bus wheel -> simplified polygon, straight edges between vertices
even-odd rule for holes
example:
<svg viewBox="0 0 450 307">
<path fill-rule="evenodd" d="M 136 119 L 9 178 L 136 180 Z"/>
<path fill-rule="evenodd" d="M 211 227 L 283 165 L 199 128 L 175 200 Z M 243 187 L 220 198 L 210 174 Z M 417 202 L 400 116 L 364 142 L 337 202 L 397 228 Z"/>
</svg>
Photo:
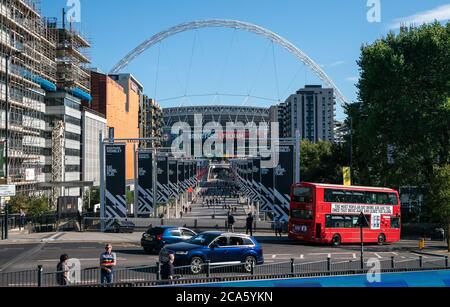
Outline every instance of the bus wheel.
<svg viewBox="0 0 450 307">
<path fill-rule="evenodd" d="M 336 247 L 340 245 L 341 245 L 341 239 L 340 235 L 334 235 L 332 239 L 332 245 Z"/>
<path fill-rule="evenodd" d="M 378 245 L 381 245 L 385 244 L 386 240 L 386 238 L 384 234 L 379 234 L 378 239 Z"/>
</svg>

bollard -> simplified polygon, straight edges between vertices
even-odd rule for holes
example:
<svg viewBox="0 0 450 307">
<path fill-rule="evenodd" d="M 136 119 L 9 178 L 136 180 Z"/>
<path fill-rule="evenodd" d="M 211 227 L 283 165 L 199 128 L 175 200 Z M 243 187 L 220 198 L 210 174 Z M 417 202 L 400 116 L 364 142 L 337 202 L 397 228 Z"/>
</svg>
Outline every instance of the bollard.
<svg viewBox="0 0 450 307">
<path fill-rule="evenodd" d="M 43 271 L 43 267 L 42 265 L 38 265 L 37 272 L 38 276 L 37 277 L 37 285 L 38 287 L 42 287 L 42 281 Z"/>
<path fill-rule="evenodd" d="M 394 269 L 395 269 L 395 257 L 393 256 L 391 256 L 391 268 Z"/>
<path fill-rule="evenodd" d="M 331 270 L 331 257 L 328 257 L 327 260 L 327 271 L 330 272 Z"/>
<path fill-rule="evenodd" d="M 206 263 L 206 277 L 209 278 L 210 276 L 211 271 L 210 270 L 211 266 L 210 268 L 210 260 L 207 260 Z"/>
<path fill-rule="evenodd" d="M 290 262 L 291 271 L 292 276 L 295 272 L 295 264 L 294 266 L 295 259 L 293 258 L 291 258 L 291 264 Z"/>
<path fill-rule="evenodd" d="M 422 268 L 423 268 L 423 256 L 419 256 L 419 267 Z"/>
<path fill-rule="evenodd" d="M 159 262 L 156 262 L 156 280 L 159 280 L 157 281 L 161 280 L 160 267 L 161 269 L 160 264 Z"/>
<path fill-rule="evenodd" d="M 448 256 L 445 256 L 445 268 L 448 268 Z"/>
</svg>

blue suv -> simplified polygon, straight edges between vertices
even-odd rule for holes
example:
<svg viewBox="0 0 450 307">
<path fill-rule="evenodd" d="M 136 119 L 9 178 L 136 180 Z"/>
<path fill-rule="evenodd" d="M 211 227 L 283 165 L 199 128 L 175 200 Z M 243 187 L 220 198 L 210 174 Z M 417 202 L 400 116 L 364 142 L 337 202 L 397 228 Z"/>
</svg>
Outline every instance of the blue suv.
<svg viewBox="0 0 450 307">
<path fill-rule="evenodd" d="M 171 244 L 179 242 L 188 241 L 197 234 L 194 231 L 190 229 L 182 227 L 168 226 L 160 226 L 158 227 L 150 227 L 142 236 L 141 241 L 141 245 L 146 253 L 159 253 L 162 248 L 167 244 Z"/>
<path fill-rule="evenodd" d="M 175 258 L 174 266 L 190 266 L 191 273 L 196 274 L 201 273 L 203 265 L 209 260 L 212 265 L 242 264 L 246 271 L 251 272 L 252 265 L 259 265 L 264 263 L 263 252 L 262 248 L 254 238 L 247 235 L 241 234 L 217 232 L 205 232 L 195 236 L 191 239 L 185 242 L 167 245 L 160 251 L 160 262 L 167 262 L 168 254 L 174 254 Z"/>
</svg>

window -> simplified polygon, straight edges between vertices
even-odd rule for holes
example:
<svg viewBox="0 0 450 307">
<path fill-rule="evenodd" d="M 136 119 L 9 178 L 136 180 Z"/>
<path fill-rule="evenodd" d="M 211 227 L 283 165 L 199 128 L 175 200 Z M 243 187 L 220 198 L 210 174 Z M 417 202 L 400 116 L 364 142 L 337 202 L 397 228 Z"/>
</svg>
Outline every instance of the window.
<svg viewBox="0 0 450 307">
<path fill-rule="evenodd" d="M 391 217 L 391 228 L 394 229 L 399 229 L 400 227 L 400 218 L 396 217 Z"/>
<path fill-rule="evenodd" d="M 170 231 L 171 236 L 180 237 L 181 237 L 181 235 L 180 230 L 176 229 Z"/>
<path fill-rule="evenodd" d="M 327 215 L 326 218 L 326 228 L 358 228 L 360 227 L 359 222 L 359 216 L 355 215 Z M 366 214 L 366 218 L 369 223 L 369 225 L 364 225 L 365 228 L 368 228 L 370 224 L 370 216 Z"/>
<path fill-rule="evenodd" d="M 181 232 L 182 236 L 191 237 L 195 236 L 196 235 L 192 232 L 188 230 L 184 229 L 182 229 Z"/>
<path fill-rule="evenodd" d="M 338 190 L 326 189 L 324 192 L 324 202 L 345 203 L 373 204 L 390 204 L 395 205 L 398 203 L 396 193 L 372 192 L 356 191 Z"/>
<path fill-rule="evenodd" d="M 291 210 L 291 217 L 294 218 L 309 220 L 312 220 L 313 216 L 313 212 L 309 210 L 298 210 L 295 209 Z"/>
<path fill-rule="evenodd" d="M 254 245 L 254 243 L 251 239 L 247 238 L 242 238 L 243 242 L 243 245 L 252 245 L 250 246 Z"/>
<path fill-rule="evenodd" d="M 218 244 L 216 245 L 223 247 L 221 246 L 226 246 L 227 244 L 227 238 L 225 237 L 221 237 L 215 240 L 215 244 Z"/>
<path fill-rule="evenodd" d="M 312 201 L 312 189 L 308 187 L 294 187 L 293 192 L 293 197 L 292 201 L 294 202 L 298 202 L 311 203 Z"/>
<path fill-rule="evenodd" d="M 243 239 L 240 237 L 230 237 L 230 241 L 229 245 L 232 246 L 237 246 L 241 245 L 240 246 L 244 245 Z"/>
</svg>

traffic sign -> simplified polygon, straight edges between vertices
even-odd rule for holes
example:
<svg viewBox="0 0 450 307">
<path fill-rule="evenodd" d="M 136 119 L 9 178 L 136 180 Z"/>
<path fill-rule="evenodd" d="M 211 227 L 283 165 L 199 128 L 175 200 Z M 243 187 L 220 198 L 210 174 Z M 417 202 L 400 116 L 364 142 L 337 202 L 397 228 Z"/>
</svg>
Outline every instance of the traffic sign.
<svg viewBox="0 0 450 307">
<path fill-rule="evenodd" d="M 16 185 L 0 185 L 0 197 L 16 196 Z"/>
</svg>

